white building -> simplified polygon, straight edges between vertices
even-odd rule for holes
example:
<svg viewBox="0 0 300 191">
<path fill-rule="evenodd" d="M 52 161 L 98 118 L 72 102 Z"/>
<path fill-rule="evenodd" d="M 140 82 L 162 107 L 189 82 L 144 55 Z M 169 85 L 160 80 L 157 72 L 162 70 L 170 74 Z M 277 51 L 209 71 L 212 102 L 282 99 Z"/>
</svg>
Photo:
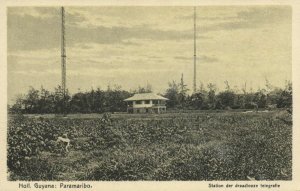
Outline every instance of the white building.
<svg viewBox="0 0 300 191">
<path fill-rule="evenodd" d="M 143 93 L 139 94 L 136 94 L 133 96 L 124 100 L 126 103 L 127 101 L 127 112 L 130 113 L 161 113 L 166 111 L 166 102 L 168 99 L 156 94 L 152 93 Z"/>
</svg>

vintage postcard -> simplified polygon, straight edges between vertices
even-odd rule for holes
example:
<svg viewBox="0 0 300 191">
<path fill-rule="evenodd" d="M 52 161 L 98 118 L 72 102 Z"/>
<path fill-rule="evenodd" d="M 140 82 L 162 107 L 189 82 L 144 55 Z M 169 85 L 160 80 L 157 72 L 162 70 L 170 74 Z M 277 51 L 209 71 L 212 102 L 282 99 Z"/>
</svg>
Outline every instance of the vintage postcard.
<svg viewBox="0 0 300 191">
<path fill-rule="evenodd" d="M 1 107 L 1 187 L 5 190 L 219 190 L 299 190 L 299 107 L 299 61 L 300 3 L 296 1 L 197 1 L 140 2 L 96 1 L 34 1 L 30 2 L 4 1 L 1 8 Z"/>
</svg>

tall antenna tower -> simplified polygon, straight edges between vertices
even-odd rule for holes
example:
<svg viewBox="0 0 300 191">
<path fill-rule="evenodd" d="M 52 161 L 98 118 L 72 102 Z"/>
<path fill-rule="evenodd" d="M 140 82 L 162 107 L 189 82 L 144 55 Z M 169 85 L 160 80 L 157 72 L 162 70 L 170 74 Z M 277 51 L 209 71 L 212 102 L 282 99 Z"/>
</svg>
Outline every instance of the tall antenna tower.
<svg viewBox="0 0 300 191">
<path fill-rule="evenodd" d="M 65 41 L 65 12 L 64 7 L 61 7 L 61 14 L 62 18 L 61 23 L 62 24 L 61 27 L 61 61 L 62 77 L 62 87 L 63 95 L 65 98 L 66 90 L 66 58 Z"/>
<path fill-rule="evenodd" d="M 194 74 L 193 87 L 193 91 L 195 94 L 196 90 L 196 7 L 194 7 Z"/>
</svg>

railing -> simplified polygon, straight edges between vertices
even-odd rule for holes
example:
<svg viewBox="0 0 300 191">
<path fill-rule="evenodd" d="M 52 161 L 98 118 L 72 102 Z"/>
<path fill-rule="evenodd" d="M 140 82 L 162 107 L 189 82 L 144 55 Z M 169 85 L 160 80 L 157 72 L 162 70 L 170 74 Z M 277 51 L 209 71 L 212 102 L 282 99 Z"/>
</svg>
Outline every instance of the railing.
<svg viewBox="0 0 300 191">
<path fill-rule="evenodd" d="M 166 106 L 166 104 L 154 104 L 151 106 Z"/>
<path fill-rule="evenodd" d="M 166 106 L 166 104 L 149 104 L 139 105 L 140 104 L 136 105 L 135 104 L 136 108 L 140 107 L 144 108 L 143 107 L 147 108 L 148 107 L 155 107 L 162 106 Z M 134 108 L 133 105 L 127 105 L 127 108 Z"/>
</svg>

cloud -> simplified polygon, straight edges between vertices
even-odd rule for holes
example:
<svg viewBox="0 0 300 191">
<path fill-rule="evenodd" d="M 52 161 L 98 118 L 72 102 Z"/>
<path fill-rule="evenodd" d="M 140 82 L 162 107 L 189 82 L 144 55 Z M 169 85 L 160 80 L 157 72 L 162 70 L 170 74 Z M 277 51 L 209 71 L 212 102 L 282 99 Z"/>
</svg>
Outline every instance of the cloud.
<svg viewBox="0 0 300 191">
<path fill-rule="evenodd" d="M 215 57 L 211 57 L 207 56 L 203 55 L 205 56 L 200 56 L 199 61 L 208 63 L 217 62 L 220 60 Z"/>
<path fill-rule="evenodd" d="M 75 46 L 74 47 L 82 49 L 90 49 L 94 48 L 90 45 L 86 43 L 80 43 L 82 44 L 78 44 Z"/>
<path fill-rule="evenodd" d="M 55 58 L 55 57 L 44 59 L 46 58 L 41 58 L 37 57 L 33 58 L 20 56 L 10 56 L 10 55 L 7 57 L 8 65 L 7 67 L 9 76 L 12 73 L 28 73 L 28 75 L 34 74 L 31 72 L 37 72 L 44 73 L 48 71 L 49 70 L 60 70 L 60 58 Z"/>
<path fill-rule="evenodd" d="M 7 34 L 8 46 L 8 51 L 25 50 L 34 50 L 55 48 L 60 46 L 60 22 L 59 18 L 51 17 L 47 18 L 39 17 L 32 16 L 28 14 L 22 16 L 15 14 L 10 14 L 10 11 L 8 14 L 7 24 L 8 30 Z"/>
<path fill-rule="evenodd" d="M 106 27 L 100 26 L 91 28 L 85 27 L 86 28 L 76 26 L 76 22 L 78 22 L 82 19 L 74 14 L 69 17 L 71 24 L 66 29 L 66 43 L 68 47 L 78 43 L 87 43 L 110 44 L 119 43 L 125 45 L 140 45 L 136 42 L 131 42 L 127 40 L 132 38 L 139 39 L 164 40 L 176 39 L 176 40 L 192 38 L 192 34 L 189 32 L 185 32 L 173 30 L 165 31 L 152 29 L 145 27 Z M 61 20 L 59 17 L 52 17 L 48 18 L 36 17 L 29 15 L 24 15 L 22 16 L 14 14 L 8 14 L 8 51 L 23 50 L 34 50 L 56 48 L 60 46 Z"/>
<path fill-rule="evenodd" d="M 227 30 L 250 29 L 254 29 L 262 27 L 266 25 L 276 25 L 283 22 L 291 22 L 291 17 L 292 11 L 290 6 L 247 6 L 225 7 L 217 7 L 197 7 L 197 28 L 199 29 L 199 33 L 205 33 L 209 32 Z M 182 15 L 175 17 L 182 20 L 193 20 L 194 15 L 192 11 L 188 14 Z"/>
<path fill-rule="evenodd" d="M 218 62 L 219 60 L 218 58 L 204 55 L 202 56 L 197 57 L 197 61 L 208 63 Z M 174 59 L 183 60 L 193 60 L 193 57 L 177 56 L 175 56 Z"/>
<path fill-rule="evenodd" d="M 251 23 L 244 21 L 235 21 L 233 22 L 226 22 L 217 24 L 210 26 L 205 26 L 200 28 L 199 31 L 201 33 L 203 33 L 213 31 L 228 30 L 245 29 L 257 28 L 259 26 L 256 24 Z"/>
<path fill-rule="evenodd" d="M 79 43 L 117 44 L 116 43 L 124 45 L 133 46 L 140 45 L 139 41 L 131 42 L 130 39 L 145 39 L 157 41 L 172 40 L 179 40 L 192 39 L 193 37 L 192 31 L 188 28 L 186 29 L 179 27 L 168 29 L 161 29 L 151 25 L 137 25 L 131 26 L 129 20 L 127 26 L 102 26 L 90 24 L 83 27 L 81 23 L 84 22 L 88 22 L 84 16 L 77 12 L 71 11 L 67 14 L 66 35 L 66 46 L 73 46 Z M 17 13 L 15 9 L 10 8 L 8 12 L 8 51 L 23 50 L 34 50 L 56 48 L 60 47 L 61 31 L 61 21 L 59 8 L 49 8 L 44 10 L 39 8 L 27 10 L 26 8 L 19 10 L 23 14 Z M 197 38 L 209 38 L 199 34 Z M 43 10 L 48 17 L 43 17 Z"/>
<path fill-rule="evenodd" d="M 17 7 L 8 7 L 8 14 L 13 15 L 17 15 L 21 16 L 28 15 L 33 17 L 46 18 L 57 17 L 58 15 L 58 11 L 61 10 L 57 7 L 25 7 L 19 6 Z"/>
<path fill-rule="evenodd" d="M 76 26 L 81 25 L 79 24 L 83 22 L 86 21 L 86 19 L 78 13 L 76 12 L 72 13 L 68 13 L 67 16 L 67 21 L 66 25 L 69 26 Z"/>
<path fill-rule="evenodd" d="M 222 16 L 224 17 L 218 16 L 219 17 L 214 16 L 212 17 L 197 17 L 197 20 L 201 22 L 202 21 L 226 21 L 236 19 L 236 17 L 234 16 Z"/>
<path fill-rule="evenodd" d="M 248 10 L 242 11 L 237 12 L 236 16 L 232 17 L 233 16 L 225 17 L 207 17 L 203 19 L 213 20 L 217 23 L 210 25 L 204 26 L 200 26 L 200 32 L 205 33 L 205 32 L 225 30 L 249 29 L 253 29 L 262 27 L 266 25 L 275 25 L 281 22 L 291 22 L 291 6 L 269 6 L 267 7 L 263 6 L 261 7 L 249 8 Z"/>
<path fill-rule="evenodd" d="M 284 21 L 288 21 L 292 18 L 291 17 L 292 10 L 290 6 L 261 6 L 263 7 L 258 7 L 252 8 L 247 11 L 242 11 L 237 13 L 237 18 L 242 19 L 246 21 L 250 21 L 262 24 L 268 23 L 272 23 L 276 22 L 276 23 Z"/>
<path fill-rule="evenodd" d="M 76 43 L 87 42 L 92 42 L 102 44 L 109 44 L 118 43 L 129 44 L 123 40 L 125 40 L 133 38 L 138 39 L 163 40 L 178 40 L 189 39 L 193 38 L 191 31 L 184 32 L 172 30 L 167 31 L 157 30 L 145 27 L 114 27 L 110 28 L 106 27 L 100 27 L 102 26 L 94 28 L 84 28 L 76 27 L 69 29 L 69 34 L 72 42 Z M 133 43 L 128 43 L 131 45 Z"/>
</svg>

